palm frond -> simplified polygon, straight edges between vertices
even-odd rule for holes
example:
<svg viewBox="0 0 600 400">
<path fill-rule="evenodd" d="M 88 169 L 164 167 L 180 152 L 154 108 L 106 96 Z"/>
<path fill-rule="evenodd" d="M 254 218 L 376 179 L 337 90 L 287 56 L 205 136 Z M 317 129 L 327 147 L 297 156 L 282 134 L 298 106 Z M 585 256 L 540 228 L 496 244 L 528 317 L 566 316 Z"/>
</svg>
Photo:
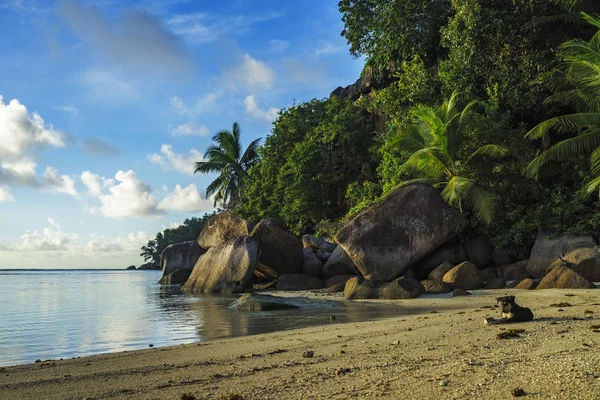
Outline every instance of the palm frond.
<svg viewBox="0 0 600 400">
<path fill-rule="evenodd" d="M 506 147 L 492 144 L 488 144 L 482 146 L 473 153 L 471 155 L 467 160 L 466 163 L 467 164 L 475 157 L 479 155 L 486 155 L 494 157 L 503 157 L 509 154 L 509 150 Z"/>
<path fill-rule="evenodd" d="M 426 148 L 413 152 L 404 164 L 400 168 L 400 172 L 409 172 L 411 168 L 415 170 L 417 176 L 424 178 L 439 178 L 445 175 L 450 175 L 450 172 L 448 168 L 441 160 L 435 148 Z"/>
<path fill-rule="evenodd" d="M 195 165 L 194 173 L 206 173 L 217 172 L 221 171 L 224 167 L 225 165 L 222 163 L 210 161 L 199 161 L 201 162 L 196 162 Z"/>
<path fill-rule="evenodd" d="M 254 163 L 258 158 L 258 149 L 260 142 L 263 138 L 258 138 L 253 141 L 249 144 L 241 158 L 240 162 L 243 166 L 248 167 Z"/>
<path fill-rule="evenodd" d="M 448 182 L 444 188 L 441 193 L 442 198 L 447 202 L 452 205 L 459 206 L 461 203 L 467 196 L 471 188 L 474 184 L 474 180 L 465 177 L 453 176 Z"/>
<path fill-rule="evenodd" d="M 499 201 L 500 197 L 485 190 L 477 185 L 473 185 L 470 190 L 469 196 L 471 204 L 476 214 L 480 219 L 489 224 L 494 219 Z"/>
<path fill-rule="evenodd" d="M 555 117 L 547 120 L 539 124 L 527 133 L 525 137 L 532 139 L 538 139 L 542 137 L 552 129 L 559 133 L 569 133 L 584 128 L 589 127 L 600 126 L 600 113 L 579 113 L 577 114 L 573 114 Z"/>
<path fill-rule="evenodd" d="M 599 193 L 600 189 L 600 176 L 598 176 L 586 184 L 584 188 L 582 193 L 585 199 L 595 193 Z"/>
<path fill-rule="evenodd" d="M 598 147 L 591 153 L 590 158 L 590 167 L 591 171 L 594 176 L 600 176 L 600 147 Z"/>
</svg>

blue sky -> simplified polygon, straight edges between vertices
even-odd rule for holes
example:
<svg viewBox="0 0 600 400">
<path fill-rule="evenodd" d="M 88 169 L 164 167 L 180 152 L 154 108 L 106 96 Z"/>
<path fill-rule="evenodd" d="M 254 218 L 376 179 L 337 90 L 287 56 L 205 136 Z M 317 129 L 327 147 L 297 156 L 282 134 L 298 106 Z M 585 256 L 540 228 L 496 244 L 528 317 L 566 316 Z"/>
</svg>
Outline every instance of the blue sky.
<svg viewBox="0 0 600 400">
<path fill-rule="evenodd" d="M 268 135 L 277 110 L 294 103 L 327 96 L 334 88 L 352 83 L 359 75 L 364 61 L 352 58 L 340 33 L 343 28 L 335 0 L 270 1 L 148 0 L 127 1 L 109 0 L 0 0 L 0 207 L 0 268 L 123 268 L 131 264 L 140 265 L 139 248 L 162 229 L 212 210 L 212 200 L 204 198 L 204 189 L 213 177 L 192 175 L 194 161 L 200 160 L 214 132 L 230 128 L 234 121 L 241 123 L 243 144 Z"/>
</svg>

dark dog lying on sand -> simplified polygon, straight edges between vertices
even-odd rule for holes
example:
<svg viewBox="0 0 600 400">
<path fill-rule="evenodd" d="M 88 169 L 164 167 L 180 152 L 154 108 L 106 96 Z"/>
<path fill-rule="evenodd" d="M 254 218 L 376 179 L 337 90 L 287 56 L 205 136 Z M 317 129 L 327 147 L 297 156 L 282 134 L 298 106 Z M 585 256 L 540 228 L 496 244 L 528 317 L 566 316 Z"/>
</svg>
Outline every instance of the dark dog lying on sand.
<svg viewBox="0 0 600 400">
<path fill-rule="evenodd" d="M 497 302 L 501 305 L 502 311 L 502 319 L 496 319 L 492 317 L 484 318 L 484 324 L 501 324 L 515 322 L 531 321 L 534 317 L 532 311 L 528 308 L 521 307 L 515 303 L 515 296 L 506 296 L 502 297 L 496 298 Z"/>
</svg>

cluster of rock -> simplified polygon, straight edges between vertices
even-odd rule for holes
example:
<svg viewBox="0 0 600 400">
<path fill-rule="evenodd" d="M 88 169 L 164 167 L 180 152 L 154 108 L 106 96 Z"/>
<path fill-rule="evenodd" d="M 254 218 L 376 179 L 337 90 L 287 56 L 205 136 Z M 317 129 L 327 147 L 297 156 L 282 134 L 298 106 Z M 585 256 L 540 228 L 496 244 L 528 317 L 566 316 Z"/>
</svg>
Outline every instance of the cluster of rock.
<svg viewBox="0 0 600 400">
<path fill-rule="evenodd" d="M 170 245 L 161 255 L 163 274 L 160 284 L 182 284 L 185 291 L 238 293 L 267 288 L 282 290 L 307 290 L 327 288 L 329 292 L 343 292 L 346 299 L 398 299 L 415 298 L 424 293 L 446 293 L 454 290 L 499 289 L 507 286 L 525 289 L 542 288 L 594 288 L 593 281 L 600 281 L 600 249 L 591 237 L 549 237 L 541 232 L 529 259 L 514 262 L 505 250 L 494 248 L 484 236 L 477 236 L 460 243 L 459 238 L 467 223 L 461 214 L 442 199 L 438 190 L 426 184 L 414 184 L 397 189 L 380 202 L 365 210 L 336 234 L 335 243 L 309 235 L 298 238 L 281 223 L 269 218 L 255 224 L 225 212 L 217 215 L 208 222 L 196 241 Z"/>
</svg>

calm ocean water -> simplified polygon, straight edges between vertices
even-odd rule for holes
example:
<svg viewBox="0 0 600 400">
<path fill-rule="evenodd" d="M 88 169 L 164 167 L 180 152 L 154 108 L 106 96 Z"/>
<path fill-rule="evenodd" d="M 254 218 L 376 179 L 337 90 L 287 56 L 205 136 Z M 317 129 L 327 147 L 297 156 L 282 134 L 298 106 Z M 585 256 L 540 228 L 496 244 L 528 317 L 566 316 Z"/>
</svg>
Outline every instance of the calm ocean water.
<svg viewBox="0 0 600 400">
<path fill-rule="evenodd" d="M 164 287 L 156 283 L 160 277 L 160 271 L 99 271 L 95 270 L 43 271 L 12 271 L 0 270 L 0 366 L 28 363 L 38 360 L 68 358 L 104 353 L 148 348 L 150 344 L 158 347 L 218 338 L 248 335 L 329 323 L 329 317 L 334 312 L 338 322 L 350 322 L 388 317 L 397 314 L 392 308 L 379 308 L 353 305 L 349 307 L 330 309 L 294 310 L 253 313 L 231 310 L 226 307 L 236 298 L 231 296 L 194 296 L 182 294 L 178 287 Z"/>
</svg>

